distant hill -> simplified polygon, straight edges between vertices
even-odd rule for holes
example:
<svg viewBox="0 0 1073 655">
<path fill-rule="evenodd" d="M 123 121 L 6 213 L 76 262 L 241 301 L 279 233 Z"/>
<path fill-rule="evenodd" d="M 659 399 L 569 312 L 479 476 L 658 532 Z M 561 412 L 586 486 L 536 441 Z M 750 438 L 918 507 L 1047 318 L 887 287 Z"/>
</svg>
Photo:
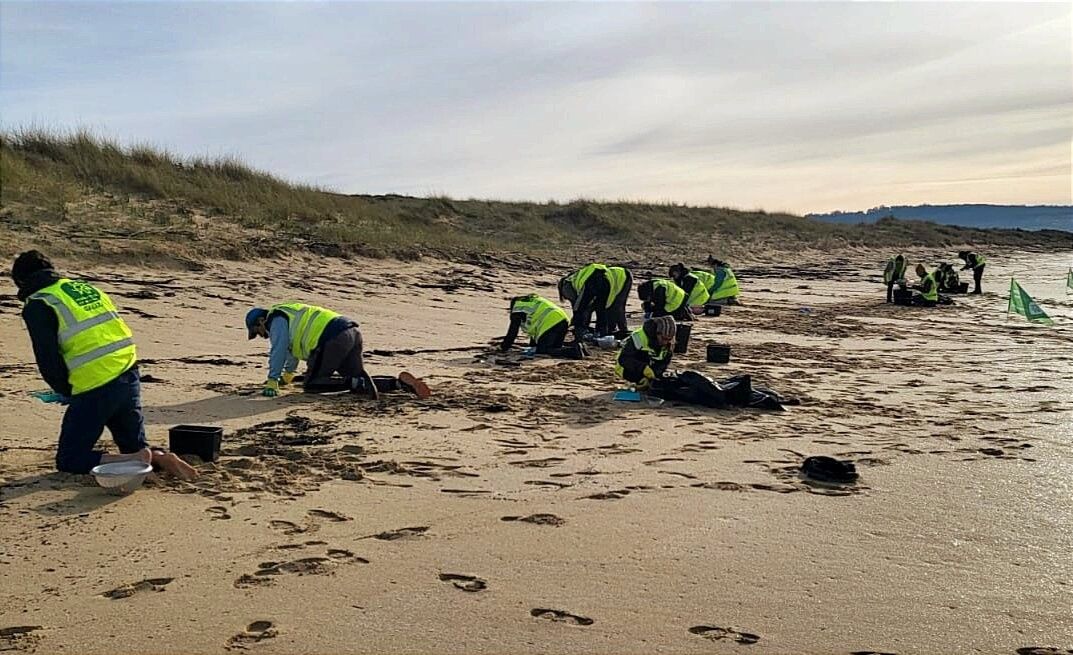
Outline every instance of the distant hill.
<svg viewBox="0 0 1073 655">
<path fill-rule="evenodd" d="M 924 220 L 942 224 L 978 228 L 1007 228 L 1029 230 L 1043 230 L 1047 229 L 1073 231 L 1073 206 L 1061 206 L 1043 205 L 1035 206 L 968 204 L 953 205 L 882 206 L 859 212 L 834 212 L 826 214 L 811 214 L 810 217 L 830 222 L 843 223 L 876 223 L 880 218 L 891 217 L 906 220 Z"/>
</svg>

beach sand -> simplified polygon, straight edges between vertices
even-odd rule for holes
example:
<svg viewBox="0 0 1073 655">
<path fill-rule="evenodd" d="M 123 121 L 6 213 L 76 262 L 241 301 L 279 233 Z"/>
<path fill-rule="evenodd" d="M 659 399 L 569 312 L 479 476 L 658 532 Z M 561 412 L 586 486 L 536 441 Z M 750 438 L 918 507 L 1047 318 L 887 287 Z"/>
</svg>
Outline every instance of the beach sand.
<svg viewBox="0 0 1073 655">
<path fill-rule="evenodd" d="M 1073 649 L 1073 308 L 1062 288 L 1068 256 L 1032 254 L 990 258 L 984 293 L 932 311 L 884 305 L 877 254 L 850 252 L 809 263 L 748 262 L 740 266 L 745 304 L 697 323 L 690 352 L 674 361 L 720 378 L 740 373 L 803 402 L 783 413 L 614 403 L 613 351 L 597 351 L 586 361 L 523 360 L 479 348 L 506 330 L 508 297 L 533 290 L 553 299 L 558 271 L 529 266 L 295 258 L 290 262 L 218 263 L 201 272 L 65 267 L 66 273 L 93 276 L 123 309 L 138 340 L 149 441 L 166 445 L 168 427 L 181 423 L 225 426 L 224 455 L 193 484 L 158 478 L 128 497 L 108 496 L 88 478 L 51 472 L 62 407 L 39 403 L 28 392 L 42 388 L 9 281 L 0 298 L 0 414 L 0 651 L 53 653 L 328 652 L 545 653 L 1014 653 L 1031 646 Z M 268 342 L 246 340 L 242 317 L 255 298 L 263 304 L 291 299 L 328 306 L 360 321 L 373 375 L 411 371 L 427 379 L 435 395 L 427 401 L 390 393 L 377 404 L 348 395 L 260 397 Z M 809 485 L 796 472 L 803 455 L 851 458 L 861 473 L 860 483 L 843 489 Z M 1052 328 L 1006 319 L 1004 297 L 1014 273 L 1060 324 Z M 732 345 L 730 364 L 707 364 L 703 345 L 710 341 Z"/>
</svg>

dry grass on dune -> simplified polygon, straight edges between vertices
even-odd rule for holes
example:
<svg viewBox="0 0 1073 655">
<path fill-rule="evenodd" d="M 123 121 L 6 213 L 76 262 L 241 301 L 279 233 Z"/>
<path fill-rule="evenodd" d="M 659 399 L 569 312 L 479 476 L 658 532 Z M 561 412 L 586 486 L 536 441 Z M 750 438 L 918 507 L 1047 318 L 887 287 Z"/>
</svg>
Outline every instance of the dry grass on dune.
<svg viewBox="0 0 1073 655">
<path fill-rule="evenodd" d="M 28 245 L 44 246 L 58 255 L 92 255 L 154 263 L 164 260 L 191 263 L 207 257 L 242 258 L 276 254 L 293 249 L 336 256 L 357 255 L 412 257 L 427 253 L 449 257 L 471 252 L 514 251 L 546 256 L 572 249 L 611 254 L 673 252 L 682 248 L 739 257 L 745 252 L 858 247 L 943 247 L 961 244 L 986 244 L 1016 247 L 1073 247 L 1073 234 L 967 229 L 915 221 L 884 220 L 874 225 L 836 225 L 791 215 L 664 203 L 609 202 L 581 199 L 568 203 L 538 203 L 405 197 L 394 195 L 345 195 L 287 181 L 250 167 L 235 158 L 186 158 L 146 145 L 124 147 L 85 131 L 62 132 L 32 129 L 0 133 L 0 251 L 7 254 Z"/>
</svg>

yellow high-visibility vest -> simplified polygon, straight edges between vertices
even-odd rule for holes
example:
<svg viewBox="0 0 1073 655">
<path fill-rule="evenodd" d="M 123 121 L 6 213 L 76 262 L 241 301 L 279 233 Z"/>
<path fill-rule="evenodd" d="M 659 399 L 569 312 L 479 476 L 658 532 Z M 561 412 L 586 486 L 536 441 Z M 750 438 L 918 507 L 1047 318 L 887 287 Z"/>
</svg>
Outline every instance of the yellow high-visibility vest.
<svg viewBox="0 0 1073 655">
<path fill-rule="evenodd" d="M 131 331 L 120 317 L 116 307 L 104 292 L 87 283 L 63 278 L 31 295 L 26 301 L 41 300 L 53 308 L 58 320 L 58 339 L 60 350 L 68 371 L 68 378 L 74 396 L 100 387 L 112 381 L 134 366 L 137 360 L 136 349 Z"/>
<path fill-rule="evenodd" d="M 512 304 L 511 312 L 524 312 L 526 317 L 523 329 L 532 339 L 537 340 L 553 327 L 562 322 L 570 322 L 566 312 L 550 301 L 536 294 L 528 297 L 518 299 Z"/>
<path fill-rule="evenodd" d="M 668 313 L 672 313 L 678 310 L 686 300 L 685 291 L 671 280 L 665 279 L 657 279 L 653 281 L 653 294 L 656 289 L 662 288 L 666 289 L 665 295 L 666 299 L 664 311 Z"/>
<path fill-rule="evenodd" d="M 319 344 L 320 338 L 329 322 L 341 315 L 320 307 L 298 303 L 281 303 L 270 307 L 270 314 L 277 311 L 283 313 L 288 319 L 290 335 L 290 350 L 293 357 L 300 360 L 308 360 L 312 353 Z"/>
<path fill-rule="evenodd" d="M 710 294 L 708 288 L 695 272 L 690 272 L 685 277 L 692 277 L 696 280 L 687 300 L 687 304 L 692 307 L 698 307 L 702 306 L 708 301 Z"/>
<path fill-rule="evenodd" d="M 721 283 L 717 289 L 711 293 L 711 300 L 721 300 L 727 298 L 737 297 L 740 293 L 739 285 L 733 270 L 728 266 L 724 268 L 725 275 Z"/>
</svg>

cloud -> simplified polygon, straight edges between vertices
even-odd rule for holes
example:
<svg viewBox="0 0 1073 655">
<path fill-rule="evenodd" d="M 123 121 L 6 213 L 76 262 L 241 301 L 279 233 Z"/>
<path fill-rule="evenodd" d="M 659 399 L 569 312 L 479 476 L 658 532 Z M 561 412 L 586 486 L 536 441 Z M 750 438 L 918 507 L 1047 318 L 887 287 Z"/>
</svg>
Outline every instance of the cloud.
<svg viewBox="0 0 1073 655">
<path fill-rule="evenodd" d="M 126 140 L 156 142 L 180 153 L 241 155 L 258 167 L 347 192 L 448 193 L 452 195 L 544 200 L 588 196 L 643 198 L 807 211 L 911 202 L 970 201 L 1001 196 L 1015 203 L 1069 202 L 1069 144 L 1073 134 L 1073 73 L 1069 6 L 1058 4 L 896 3 L 92 3 L 2 3 L 0 9 L 0 105 L 6 126 L 30 121 L 65 126 L 85 124 Z M 1022 175 L 1026 183 L 1011 189 L 1010 176 Z"/>
</svg>

